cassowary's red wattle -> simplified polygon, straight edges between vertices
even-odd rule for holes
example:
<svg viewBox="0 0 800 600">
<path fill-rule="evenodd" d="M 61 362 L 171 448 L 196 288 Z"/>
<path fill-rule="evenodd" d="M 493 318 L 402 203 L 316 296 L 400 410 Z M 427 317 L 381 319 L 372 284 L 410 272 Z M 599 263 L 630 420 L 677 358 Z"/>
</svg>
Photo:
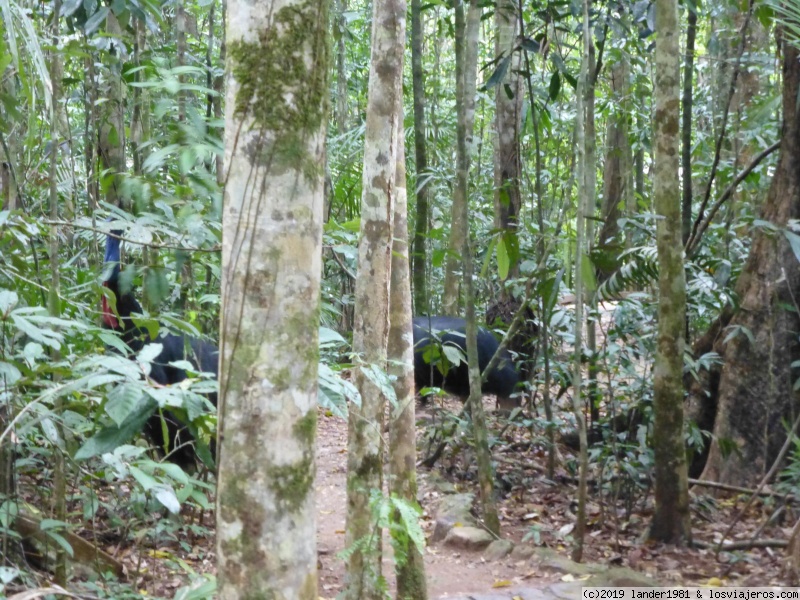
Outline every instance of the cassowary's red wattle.
<svg viewBox="0 0 800 600">
<path fill-rule="evenodd" d="M 103 321 L 106 326 L 111 329 L 119 329 L 119 323 L 117 317 L 113 312 L 107 298 L 104 294 L 101 299 L 101 308 Z M 102 284 L 105 288 L 110 288 L 109 284 L 107 281 Z"/>
</svg>

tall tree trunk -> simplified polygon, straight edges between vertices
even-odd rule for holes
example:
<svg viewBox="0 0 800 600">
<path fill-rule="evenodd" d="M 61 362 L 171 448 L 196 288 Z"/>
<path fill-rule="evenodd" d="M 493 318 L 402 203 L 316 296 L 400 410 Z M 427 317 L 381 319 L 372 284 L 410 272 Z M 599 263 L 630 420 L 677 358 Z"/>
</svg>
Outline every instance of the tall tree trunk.
<svg viewBox="0 0 800 600">
<path fill-rule="evenodd" d="M 683 79 L 681 149 L 681 165 L 683 186 L 682 191 L 682 239 L 684 246 L 689 238 L 691 230 L 692 212 L 692 163 L 691 158 L 692 136 L 693 83 L 695 42 L 697 26 L 697 15 L 698 5 L 688 4 L 688 9 L 686 43 L 685 59 Z"/>
<path fill-rule="evenodd" d="M 279 0 L 257 3 L 229 0 L 229 50 L 225 132 L 227 171 L 223 214 L 222 299 L 220 393 L 220 439 L 217 505 L 218 590 L 220 599 L 265 597 L 315 600 L 318 596 L 314 489 L 319 309 L 325 132 L 328 112 L 328 3 Z"/>
<path fill-rule="evenodd" d="M 413 249 L 413 268 L 414 312 L 418 315 L 426 314 L 429 310 L 427 280 L 427 254 L 429 223 L 429 198 L 427 178 L 428 161 L 427 154 L 424 72 L 422 63 L 423 43 L 423 26 L 421 12 L 421 0 L 411 0 L 411 45 L 414 121 L 415 167 L 417 179 L 416 192 L 416 216 Z"/>
<path fill-rule="evenodd" d="M 654 389 L 655 512 L 649 532 L 650 539 L 681 545 L 691 542 L 687 467 L 683 428 L 683 367 L 686 293 L 684 273 L 679 168 L 679 86 L 680 82 L 678 5 L 676 0 L 656 0 L 656 28 L 658 36 L 655 54 L 654 200 L 657 216 L 657 246 L 659 265 L 659 294 L 657 350 L 655 362 Z"/>
<path fill-rule="evenodd" d="M 49 241 L 49 252 L 51 279 L 48 301 L 48 314 L 57 319 L 61 314 L 59 251 L 60 247 L 58 229 L 55 224 L 59 217 L 57 181 L 57 168 L 60 144 L 58 109 L 61 99 L 63 68 L 59 47 L 59 31 L 61 0 L 55 0 L 53 10 L 53 46 L 50 64 L 50 77 L 52 88 L 50 135 L 51 149 L 49 177 L 49 214 L 51 222 Z M 53 519 L 66 523 L 67 510 L 66 487 L 66 465 L 62 448 L 54 447 L 53 486 Z M 55 582 L 64 587 L 67 583 L 67 570 L 66 553 L 63 548 L 57 548 L 55 568 Z M 63 425 L 64 399 L 59 397 L 54 408 L 59 436 L 63 441 L 65 433 Z M 51 359 L 56 363 L 61 359 L 60 351 L 55 349 L 51 351 Z M 61 377 L 55 372 L 54 378 L 57 382 Z"/>
<path fill-rule="evenodd" d="M 213 89 L 218 93 L 214 98 L 213 106 L 214 118 L 218 120 L 223 119 L 223 112 L 222 97 L 224 93 L 224 74 L 220 73 L 213 81 Z M 227 0 L 222 0 L 222 34 L 220 48 L 220 63 L 224 65 L 226 62 Z M 215 171 L 217 184 L 222 186 L 225 180 L 224 163 L 224 157 L 218 154 L 216 157 Z"/>
<path fill-rule="evenodd" d="M 708 390 L 692 390 L 690 400 L 694 406 L 711 405 L 716 408 L 713 437 L 702 478 L 738 485 L 753 485 L 767 472 L 785 440 L 784 420 L 792 421 L 798 410 L 797 393 L 793 388 L 796 378 L 792 363 L 800 358 L 800 347 L 796 333 L 800 325 L 796 302 L 800 294 L 800 264 L 785 236 L 797 234 L 780 233 L 790 220 L 800 218 L 800 122 L 797 99 L 800 88 L 800 62 L 797 48 L 785 42 L 782 46 L 783 111 L 784 117 L 779 160 L 760 217 L 778 229 L 777 233 L 761 227 L 755 231 L 749 256 L 735 288 L 740 302 L 729 323 L 727 330 L 740 333 L 727 337 L 719 336 L 712 347 L 723 359 L 723 366 L 710 378 L 713 383 Z M 721 445 L 735 443 L 735 451 L 723 452 Z"/>
<path fill-rule="evenodd" d="M 408 255 L 408 221 L 404 142 L 404 134 L 402 126 L 399 131 L 397 169 L 395 179 L 396 198 L 394 210 L 394 227 L 391 275 L 390 326 L 388 343 L 389 373 L 395 376 L 393 383 L 397 404 L 393 409 L 390 424 L 389 451 L 389 488 L 390 494 L 412 505 L 417 505 L 415 391 L 410 278 Z M 427 588 L 423 555 L 407 535 L 393 536 L 394 540 L 397 589 L 397 600 L 427 600 Z M 398 511 L 393 511 L 392 519 L 402 528 L 402 518 Z"/>
<path fill-rule="evenodd" d="M 347 107 L 347 86 L 345 34 L 347 25 L 346 17 L 347 5 L 347 0 L 339 0 L 337 3 L 337 13 L 336 17 L 338 29 L 338 36 L 336 40 L 336 58 L 337 80 L 336 111 L 335 120 L 337 124 L 337 130 L 339 134 L 344 133 L 347 129 L 348 112 Z"/>
<path fill-rule="evenodd" d="M 518 221 L 521 208 L 521 193 L 520 189 L 521 169 L 519 150 L 522 98 L 521 78 L 519 74 L 520 54 L 513 51 L 517 36 L 516 4 L 514 0 L 498 1 L 495 13 L 495 60 L 506 67 L 505 74 L 495 89 L 495 136 L 494 159 L 494 202 L 495 228 L 503 233 L 502 242 L 510 259 L 508 276 L 515 278 L 519 276 L 519 261 L 518 244 L 516 240 Z"/>
<path fill-rule="evenodd" d="M 457 122 L 456 131 L 457 143 L 456 174 L 451 213 L 451 228 L 446 263 L 443 301 L 443 310 L 446 315 L 456 316 L 459 311 L 460 283 L 462 275 L 460 266 L 464 258 L 459 256 L 468 232 L 468 224 L 464 219 L 468 211 L 460 205 L 468 205 L 470 156 L 473 134 L 477 70 L 477 50 L 481 8 L 476 0 L 470 0 L 468 12 L 465 20 L 463 0 L 456 0 L 455 5 L 456 30 L 455 35 L 456 69 L 456 100 Z"/>
<path fill-rule="evenodd" d="M 361 362 L 353 376 L 361 396 L 361 406 L 350 406 L 348 441 L 346 547 L 355 548 L 347 562 L 347 588 L 344 596 L 349 600 L 381 600 L 381 533 L 370 509 L 371 493 L 382 490 L 383 447 L 382 438 L 385 395 L 365 371 L 375 366 L 386 371 L 394 210 L 398 149 L 402 139 L 402 83 L 405 36 L 406 2 L 402 0 L 395 2 L 381 0 L 374 3 L 369 85 L 367 103 L 358 269 L 359 276 L 356 281 L 353 350 Z"/>
<path fill-rule="evenodd" d="M 108 99 L 101 107 L 99 138 L 98 147 L 101 169 L 105 178 L 110 178 L 111 182 L 105 182 L 101 187 L 106 190 L 106 202 L 112 205 L 117 205 L 119 201 L 118 195 L 123 175 L 126 171 L 125 144 L 125 87 L 121 75 L 122 61 L 118 55 L 118 51 L 112 47 L 110 64 L 108 66 L 108 75 L 102 95 Z M 122 36 L 121 29 L 113 13 L 109 13 L 106 23 L 106 30 L 112 36 Z"/>
<path fill-rule="evenodd" d="M 596 242 L 596 250 L 602 254 L 602 260 L 596 262 L 597 280 L 602 281 L 608 278 L 615 268 L 622 249 L 618 222 L 623 213 L 628 211 L 629 195 L 633 193 L 631 176 L 632 154 L 629 136 L 627 104 L 626 99 L 630 92 L 630 67 L 626 57 L 614 64 L 611 70 L 611 82 L 612 102 L 617 109 L 609 116 L 606 133 L 606 151 L 603 169 L 603 192 L 601 214 L 602 226 Z"/>
<path fill-rule="evenodd" d="M 586 90 L 590 84 L 589 75 L 592 64 L 592 39 L 590 31 L 589 12 L 590 0 L 583 0 L 582 6 L 583 12 L 582 24 L 583 50 L 577 96 L 578 100 L 576 131 L 578 154 L 578 202 L 576 219 L 575 282 L 575 313 L 574 350 L 572 370 L 573 386 L 573 408 L 578 430 L 580 449 L 579 462 L 578 507 L 571 558 L 575 561 L 582 561 L 586 521 L 587 477 L 588 473 L 588 445 L 586 421 L 582 403 L 582 372 L 584 303 L 583 261 L 585 260 L 585 216 L 588 209 L 589 196 L 594 197 L 593 189 L 589 190 L 589 182 L 594 180 L 593 176 L 587 174 L 588 169 L 595 169 L 594 164 L 588 165 L 589 143 L 586 139 L 586 130 L 587 112 L 585 104 L 587 95 Z"/>
</svg>

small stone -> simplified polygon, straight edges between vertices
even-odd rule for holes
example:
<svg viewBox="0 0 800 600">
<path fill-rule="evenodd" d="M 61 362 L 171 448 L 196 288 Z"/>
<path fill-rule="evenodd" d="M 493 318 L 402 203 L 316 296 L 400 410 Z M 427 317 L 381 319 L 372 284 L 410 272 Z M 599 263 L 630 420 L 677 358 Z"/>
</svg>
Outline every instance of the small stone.
<svg viewBox="0 0 800 600">
<path fill-rule="evenodd" d="M 460 526 L 476 527 L 477 523 L 476 519 L 472 516 L 471 509 L 475 498 L 474 494 L 467 493 L 444 496 L 439 503 L 436 512 L 434 530 L 431 536 L 430 543 L 436 543 L 445 539 L 453 527 Z"/>
<path fill-rule="evenodd" d="M 515 561 L 526 561 L 533 557 L 536 552 L 535 548 L 531 546 L 523 544 L 519 544 L 514 547 L 511 553 L 511 559 Z"/>
<path fill-rule="evenodd" d="M 493 541 L 487 548 L 483 555 L 487 561 L 497 561 L 502 559 L 509 555 L 514 548 L 514 544 L 508 540 L 499 539 Z"/>
<path fill-rule="evenodd" d="M 475 527 L 468 527 L 453 527 L 447 535 L 444 541 L 446 545 L 456 548 L 466 550 L 482 550 L 494 541 L 494 536 L 486 530 Z"/>
</svg>

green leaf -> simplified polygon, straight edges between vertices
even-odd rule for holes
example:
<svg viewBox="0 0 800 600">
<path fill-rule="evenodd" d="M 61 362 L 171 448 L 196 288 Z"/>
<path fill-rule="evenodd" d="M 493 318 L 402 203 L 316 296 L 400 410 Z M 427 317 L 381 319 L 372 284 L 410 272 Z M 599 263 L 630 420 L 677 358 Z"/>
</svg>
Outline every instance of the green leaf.
<svg viewBox="0 0 800 600">
<path fill-rule="evenodd" d="M 152 363 L 161 353 L 163 349 L 163 345 L 160 343 L 151 343 L 144 346 L 135 359 L 141 363 Z"/>
<path fill-rule="evenodd" d="M 425 543 L 425 535 L 420 523 L 420 517 L 422 514 L 422 509 L 414 503 L 410 503 L 405 499 L 392 495 L 390 499 L 391 504 L 396 513 L 399 517 L 399 521 L 408 537 L 414 544 L 417 550 L 424 555 Z"/>
<path fill-rule="evenodd" d="M 319 347 L 328 346 L 338 346 L 347 344 L 346 340 L 337 332 L 326 327 L 319 327 Z"/>
<path fill-rule="evenodd" d="M 504 238 L 502 236 L 498 241 L 496 246 L 497 250 L 498 273 L 501 281 L 505 281 L 508 277 L 510 266 L 509 256 L 507 250 Z"/>
<path fill-rule="evenodd" d="M 60 16 L 63 18 L 71 16 L 82 4 L 84 0 L 67 0 L 62 4 Z M 0 68 L 0 73 L 2 70 Z"/>
<path fill-rule="evenodd" d="M 444 344 L 442 348 L 443 353 L 449 364 L 454 367 L 459 366 L 462 362 L 466 362 L 466 358 L 463 351 L 457 346 L 450 344 Z"/>
<path fill-rule="evenodd" d="M 143 291 L 145 295 L 152 305 L 156 306 L 162 303 L 169 293 L 169 286 L 163 268 L 148 268 L 145 272 Z"/>
<path fill-rule="evenodd" d="M 34 340 L 43 344 L 55 350 L 59 350 L 63 339 L 63 335 L 54 331 L 40 328 L 35 326 L 28 320 L 19 316 L 18 311 L 11 314 L 11 319 L 18 330 Z"/>
<path fill-rule="evenodd" d="M 151 339 L 157 339 L 160 329 L 160 325 L 157 319 L 148 317 L 134 317 L 132 320 L 135 325 L 140 328 L 146 329 L 148 334 Z"/>
<path fill-rule="evenodd" d="M 50 538 L 60 546 L 70 557 L 74 557 L 74 552 L 71 546 L 63 536 L 58 533 L 54 531 L 47 531 L 46 534 Z"/>
<path fill-rule="evenodd" d="M 164 484 L 162 484 L 155 487 L 153 491 L 155 498 L 168 510 L 174 514 L 178 514 L 180 511 L 180 504 L 173 488 Z M 132 467 L 132 474 L 134 468 Z"/>
<path fill-rule="evenodd" d="M 0 583 L 4 584 L 4 585 L 9 583 L 15 579 L 20 575 L 20 571 L 18 569 L 4 566 L 0 566 Z"/>
<path fill-rule="evenodd" d="M 189 485 L 189 477 L 178 465 L 165 461 L 156 465 L 172 479 L 180 484 L 185 485 Z"/>
<path fill-rule="evenodd" d="M 484 87 L 485 90 L 489 90 L 495 87 L 504 78 L 509 66 L 511 59 L 511 54 L 505 56 L 498 62 L 497 67 L 493 73 L 491 74 Z"/>
<path fill-rule="evenodd" d="M 561 79 L 559 71 L 554 71 L 551 77 L 548 93 L 551 101 L 556 101 L 560 92 L 561 88 Z"/>
<path fill-rule="evenodd" d="M 99 27 L 101 23 L 105 20 L 110 10 L 108 7 L 101 7 L 98 11 L 91 16 L 85 23 L 84 28 L 87 37 L 92 35 Z"/>
<path fill-rule="evenodd" d="M 387 373 L 375 364 L 361 366 L 361 370 L 365 377 L 380 389 L 381 393 L 394 405 L 396 404 L 396 396 L 390 379 Z"/>
<path fill-rule="evenodd" d="M 80 449 L 75 453 L 75 460 L 81 461 L 113 451 L 119 446 L 128 442 L 133 436 L 141 431 L 145 423 L 157 406 L 155 402 L 145 395 L 132 413 L 131 412 L 127 420 L 121 425 L 110 426 L 103 429 L 86 441 Z"/>
<path fill-rule="evenodd" d="M 53 420 L 47 417 L 44 417 L 41 422 L 42 430 L 45 436 L 54 444 L 60 447 L 63 446 L 58 430 Z"/>
<path fill-rule="evenodd" d="M 12 364 L 4 362 L 0 362 L 0 388 L 3 388 L 14 385 L 22 376 L 18 368 Z"/>
<path fill-rule="evenodd" d="M 206 600 L 210 598 L 216 597 L 217 585 L 216 578 L 211 575 L 204 575 L 202 579 L 193 582 L 188 586 L 178 589 L 174 596 L 174 600 Z"/>
<path fill-rule="evenodd" d="M 108 400 L 105 406 L 105 411 L 118 426 L 122 426 L 131 413 L 136 409 L 142 398 L 142 393 L 141 386 L 137 384 L 122 384 L 115 387 L 108 395 Z"/>
<path fill-rule="evenodd" d="M 784 230 L 784 234 L 789 242 L 792 250 L 799 263 L 800 261 L 800 236 L 795 233 L 788 230 Z"/>
<path fill-rule="evenodd" d="M 149 491 L 155 488 L 159 485 L 158 481 L 153 477 L 134 465 L 129 466 L 130 473 L 133 477 L 145 491 Z"/>
</svg>

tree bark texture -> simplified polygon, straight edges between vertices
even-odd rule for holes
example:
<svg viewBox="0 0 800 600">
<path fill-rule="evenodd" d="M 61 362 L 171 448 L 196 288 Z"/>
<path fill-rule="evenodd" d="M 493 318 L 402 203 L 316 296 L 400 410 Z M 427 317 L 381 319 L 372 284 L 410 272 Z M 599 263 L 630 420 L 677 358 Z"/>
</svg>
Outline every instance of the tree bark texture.
<svg viewBox="0 0 800 600">
<path fill-rule="evenodd" d="M 521 192 L 520 188 L 521 170 L 519 151 L 522 99 L 522 82 L 519 74 L 520 66 L 520 52 L 512 52 L 516 43 L 517 27 L 516 4 L 514 0 L 501 0 L 497 5 L 495 13 L 495 57 L 499 64 L 507 60 L 506 73 L 495 89 L 494 194 L 495 228 L 515 237 L 521 206 Z M 515 251 L 515 260 L 509 265 L 509 276 L 513 278 L 518 276 L 519 256 Z M 504 240 L 507 247 L 511 244 L 518 245 L 506 236 Z"/>
<path fill-rule="evenodd" d="M 388 345 L 389 373 L 395 376 L 393 383 L 397 404 L 391 410 L 389 441 L 389 494 L 415 506 L 417 502 L 415 388 L 413 357 L 412 311 L 408 254 L 408 227 L 407 194 L 403 133 L 402 126 L 399 130 L 399 139 L 396 179 L 396 198 L 394 208 L 394 227 L 391 280 L 390 325 Z M 423 556 L 408 537 L 393 531 L 393 545 L 395 549 L 395 566 L 398 600 L 427 600 L 427 586 Z M 400 516 L 396 511 L 392 518 L 400 525 Z"/>
<path fill-rule="evenodd" d="M 615 109 L 608 119 L 606 134 L 606 151 L 603 170 L 603 192 L 601 213 L 602 225 L 598 236 L 596 249 L 600 255 L 595 257 L 595 265 L 599 282 L 607 279 L 615 269 L 618 262 L 618 257 L 623 248 L 619 236 L 619 220 L 628 205 L 628 197 L 631 192 L 632 153 L 628 132 L 629 113 L 625 110 L 630 104 L 626 101 L 630 90 L 630 68 L 627 60 L 622 60 L 611 67 L 611 88 Z"/>
<path fill-rule="evenodd" d="M 220 400 L 217 512 L 218 587 L 220 599 L 253 598 L 316 600 L 318 593 L 314 489 L 319 310 L 325 133 L 328 111 L 328 4 L 323 0 L 278 0 L 259 3 L 229 0 L 227 19 L 228 61 L 225 136 L 227 182 L 224 196 Z"/>
<path fill-rule="evenodd" d="M 382 490 L 383 449 L 382 438 L 385 395 L 365 373 L 365 369 L 375 366 L 385 371 L 389 328 L 389 294 L 391 274 L 394 205 L 396 192 L 396 166 L 402 135 L 402 82 L 405 36 L 406 0 L 382 0 L 374 2 L 370 72 L 367 103 L 358 274 L 356 282 L 353 348 L 361 364 L 354 372 L 354 379 L 361 396 L 361 406 L 351 405 L 349 418 L 347 492 L 346 547 L 353 548 L 357 541 L 359 545 L 348 558 L 346 598 L 350 600 L 383 599 L 381 588 L 381 536 L 369 505 L 371 492 Z"/>
<path fill-rule="evenodd" d="M 108 204 L 118 205 L 118 195 L 122 174 L 126 172 L 125 143 L 125 87 L 123 83 L 121 74 L 122 62 L 118 57 L 108 67 L 108 78 L 104 80 L 105 86 L 100 95 L 107 98 L 107 102 L 102 105 L 100 117 L 98 150 L 101 167 L 101 172 L 109 172 L 102 177 L 111 177 L 113 182 L 100 186 L 106 190 L 105 199 Z M 111 12 L 107 19 L 106 29 L 110 36 L 121 35 L 121 30 L 115 18 Z"/>
<path fill-rule="evenodd" d="M 692 214 L 692 171 L 691 167 L 693 92 L 694 58 L 697 23 L 697 5 L 688 6 L 685 58 L 683 79 L 681 148 L 682 192 L 682 239 L 684 246 L 689 238 L 691 230 Z"/>
<path fill-rule="evenodd" d="M 427 264 L 427 255 L 429 223 L 429 188 L 426 182 L 428 165 L 427 150 L 425 103 L 424 73 L 422 61 L 423 45 L 423 25 L 421 13 L 421 0 L 411 0 L 411 49 L 414 116 L 414 132 L 415 166 L 417 180 L 416 189 L 416 214 L 412 261 L 414 301 L 414 314 L 420 315 L 429 313 L 428 299 Z"/>
<path fill-rule="evenodd" d="M 588 166 L 588 144 L 586 138 L 586 122 L 588 118 L 585 104 L 587 96 L 586 89 L 589 84 L 589 75 L 591 64 L 591 51 L 592 41 L 589 23 L 589 10 L 590 0 L 582 0 L 582 24 L 583 50 L 577 96 L 578 100 L 576 115 L 576 134 L 578 161 L 578 198 L 576 215 L 575 270 L 574 280 L 575 300 L 574 350 L 572 367 L 573 389 L 573 409 L 578 431 L 580 448 L 579 461 L 579 475 L 576 523 L 571 558 L 578 563 L 582 560 L 586 522 L 587 479 L 588 473 L 588 446 L 586 420 L 582 403 L 583 372 L 582 366 L 584 314 L 584 289 L 582 263 L 585 257 L 585 218 L 589 196 L 594 197 L 594 193 L 587 190 L 589 181 L 594 179 L 587 175 L 587 170 L 595 166 Z"/>
<path fill-rule="evenodd" d="M 654 392 L 655 512 L 649 533 L 650 539 L 682 545 L 691 540 L 687 469 L 683 422 L 683 367 L 686 296 L 686 287 L 684 274 L 679 169 L 679 124 L 680 114 L 679 91 L 679 43 L 678 8 L 676 0 L 656 0 L 656 23 L 657 37 L 655 57 L 654 186 L 654 201 L 657 217 L 657 248 L 659 264 L 659 298 L 657 348 L 654 373 Z"/>
<path fill-rule="evenodd" d="M 468 233 L 468 225 L 465 218 L 469 211 L 462 209 L 461 204 L 467 205 L 469 196 L 469 181 L 470 153 L 472 145 L 477 71 L 477 54 L 479 27 L 481 10 L 476 0 L 470 0 L 465 20 L 463 0 L 456 0 L 455 5 L 456 37 L 455 42 L 456 64 L 456 99 L 457 121 L 456 131 L 457 143 L 456 174 L 451 212 L 451 227 L 445 271 L 443 302 L 443 313 L 455 317 L 459 312 L 459 303 L 462 272 L 460 267 L 463 259 L 460 255 L 464 241 Z"/>
<path fill-rule="evenodd" d="M 758 481 L 769 468 L 785 439 L 784 421 L 791 422 L 798 409 L 797 394 L 793 388 L 797 375 L 791 364 L 800 358 L 800 346 L 796 333 L 800 327 L 796 301 L 800 293 L 800 266 L 782 230 L 791 219 L 800 219 L 800 123 L 797 100 L 800 89 L 800 63 L 797 50 L 789 44 L 783 43 L 783 121 L 780 156 L 761 214 L 761 219 L 772 224 L 777 230 L 761 228 L 755 231 L 750 253 L 735 288 L 740 301 L 728 325 L 728 341 L 721 333 L 712 347 L 723 359 L 722 368 L 708 378 L 714 385 L 709 390 L 693 389 L 689 399 L 695 408 L 716 402 L 716 415 L 709 454 L 702 478 L 746 487 Z M 734 452 L 722 452 L 731 442 L 736 445 Z"/>
</svg>

